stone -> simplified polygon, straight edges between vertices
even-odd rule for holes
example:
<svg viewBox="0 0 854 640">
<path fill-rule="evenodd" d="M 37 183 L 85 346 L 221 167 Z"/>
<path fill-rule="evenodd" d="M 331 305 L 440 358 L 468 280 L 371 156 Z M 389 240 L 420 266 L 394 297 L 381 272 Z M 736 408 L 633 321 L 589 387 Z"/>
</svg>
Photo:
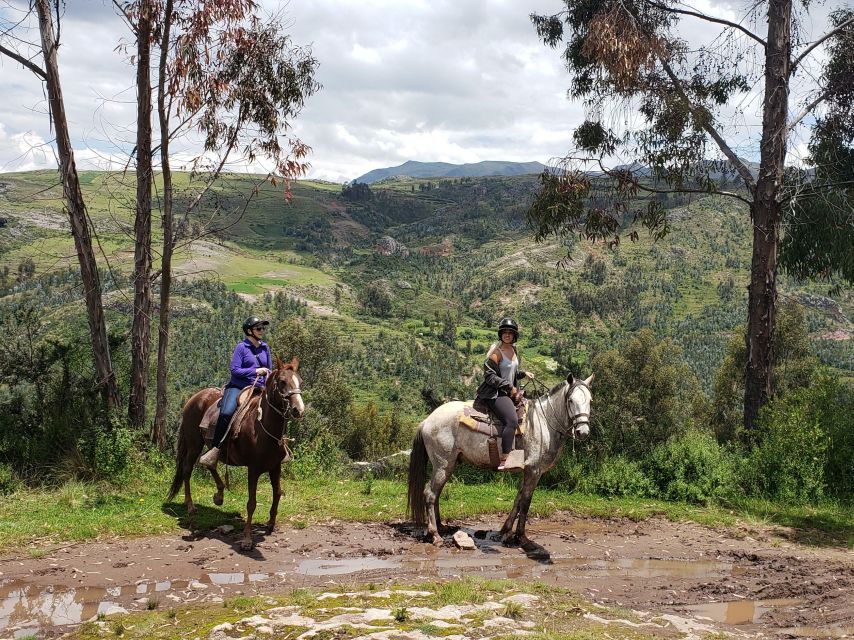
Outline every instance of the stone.
<svg viewBox="0 0 854 640">
<path fill-rule="evenodd" d="M 473 540 L 468 534 L 461 530 L 458 530 L 453 536 L 454 543 L 461 549 L 470 550 L 476 549 L 476 546 Z"/>
</svg>

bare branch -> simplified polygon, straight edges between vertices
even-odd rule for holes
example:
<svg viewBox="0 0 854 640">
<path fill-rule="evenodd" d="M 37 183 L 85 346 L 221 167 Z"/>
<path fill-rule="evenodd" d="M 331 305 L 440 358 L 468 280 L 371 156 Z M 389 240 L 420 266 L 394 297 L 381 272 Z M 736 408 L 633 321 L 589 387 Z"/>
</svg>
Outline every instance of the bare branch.
<svg viewBox="0 0 854 640">
<path fill-rule="evenodd" d="M 834 93 L 833 88 L 827 88 L 817 96 L 800 111 L 787 125 L 787 134 L 793 129 L 808 115 L 812 112 L 814 108 Z"/>
<path fill-rule="evenodd" d="M 670 13 L 682 14 L 692 16 L 710 22 L 724 25 L 740 31 L 764 47 L 766 46 L 766 42 L 760 37 L 741 25 L 730 21 L 694 11 L 688 10 L 678 9 L 661 4 L 652 0 L 644 0 L 645 3 Z"/>
<path fill-rule="evenodd" d="M 36 64 L 2 45 L 0 45 L 0 54 L 3 54 L 21 64 L 43 80 L 47 80 L 47 75 L 45 71 Z"/>
<path fill-rule="evenodd" d="M 114 5 L 118 11 L 124 18 L 128 26 L 135 35 L 138 35 L 138 31 L 134 21 L 121 4 L 116 0 L 112 0 Z"/>
<path fill-rule="evenodd" d="M 854 16 L 850 18 L 815 41 L 795 58 L 793 62 L 791 63 L 790 72 L 793 73 L 803 59 L 813 51 L 817 47 L 829 39 L 847 28 L 854 26 Z"/>
</svg>

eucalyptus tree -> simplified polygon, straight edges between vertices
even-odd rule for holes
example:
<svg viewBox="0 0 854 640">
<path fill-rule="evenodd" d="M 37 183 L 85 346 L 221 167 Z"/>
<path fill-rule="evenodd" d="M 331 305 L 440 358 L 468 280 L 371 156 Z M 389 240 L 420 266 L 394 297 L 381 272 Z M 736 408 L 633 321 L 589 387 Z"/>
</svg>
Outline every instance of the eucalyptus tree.
<svg viewBox="0 0 854 640">
<path fill-rule="evenodd" d="M 20 64 L 46 85 L 50 118 L 55 131 L 55 141 L 63 192 L 63 199 L 79 263 L 96 376 L 96 383 L 107 406 L 114 409 L 121 404 L 112 364 L 103 305 L 100 276 L 93 246 L 90 224 L 76 166 L 64 101 L 58 63 L 59 36 L 60 0 L 33 0 L 23 15 L 9 25 L 0 25 L 0 54 Z M 40 39 L 38 43 L 29 43 L 17 32 L 24 29 L 28 16 L 34 12 L 37 16 Z M 41 56 L 44 66 L 37 63 L 34 58 Z"/>
<path fill-rule="evenodd" d="M 821 51 L 851 40 L 854 16 L 850 10 L 838 10 L 824 33 L 807 42 L 799 30 L 803 16 L 813 9 L 807 1 L 793 7 L 794 0 L 760 0 L 751 4 L 742 17 L 732 20 L 696 10 L 674 0 L 564 0 L 565 9 L 554 15 L 531 15 L 537 34 L 550 48 L 564 44 L 563 58 L 571 77 L 569 97 L 583 101 L 589 116 L 573 133 L 577 149 L 541 176 L 541 188 L 528 216 L 540 240 L 551 234 L 581 233 L 590 238 L 618 241 L 623 223 L 640 223 L 659 238 L 667 232 L 667 217 L 656 195 L 661 192 L 716 193 L 747 205 L 753 228 L 753 247 L 748 297 L 747 358 L 745 374 L 744 423 L 749 430 L 771 391 L 778 263 L 783 216 L 794 207 L 798 195 L 814 189 L 816 197 L 837 185 L 836 175 L 825 185 L 818 182 L 793 189 L 785 186 L 786 159 L 794 131 L 805 122 L 829 122 L 822 114 L 843 113 L 842 121 L 851 123 L 850 85 L 839 80 L 851 75 L 851 57 L 836 56 L 837 71 L 814 74 L 809 67 L 822 64 Z M 754 94 L 758 99 L 758 140 L 741 133 L 734 139 L 727 131 Z M 700 21 L 707 33 L 716 33 L 704 46 L 687 42 L 679 35 L 684 21 Z M 758 150 L 759 164 L 754 167 L 735 152 L 746 146 Z M 622 157 L 629 162 L 615 167 L 614 159 Z M 812 87 L 805 94 L 792 88 Z M 804 242 L 815 247 L 816 236 Z"/>
<path fill-rule="evenodd" d="M 289 181 L 304 174 L 308 167 L 304 160 L 311 149 L 290 131 L 295 120 L 309 97 L 321 88 L 315 77 L 318 63 L 310 49 L 293 44 L 283 17 L 264 15 L 255 0 L 222 0 L 214 4 L 198 0 L 162 0 L 157 5 L 155 32 L 159 51 L 157 95 L 160 167 L 163 179 L 162 208 L 163 246 L 161 254 L 156 403 L 155 417 L 151 433 L 152 440 L 164 447 L 167 403 L 167 381 L 172 259 L 175 249 L 208 234 L 223 232 L 225 225 L 209 222 L 191 230 L 190 216 L 202 206 L 206 194 L 214 188 L 229 163 L 269 162 L 270 169 L 264 179 L 276 184 L 282 180 L 286 198 L 290 198 Z M 170 155 L 173 141 L 183 142 L 197 134 L 202 138 L 202 151 L 191 159 L 191 187 L 177 221 L 173 212 L 175 202 Z"/>
</svg>

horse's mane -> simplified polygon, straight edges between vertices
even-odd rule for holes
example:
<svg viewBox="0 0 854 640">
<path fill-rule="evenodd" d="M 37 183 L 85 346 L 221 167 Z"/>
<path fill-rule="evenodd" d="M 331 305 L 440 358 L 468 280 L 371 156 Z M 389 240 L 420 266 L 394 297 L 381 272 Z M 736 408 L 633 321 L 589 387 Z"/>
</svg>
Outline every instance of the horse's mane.
<svg viewBox="0 0 854 640">
<path fill-rule="evenodd" d="M 567 382 L 561 382 L 556 385 L 550 390 L 549 391 L 547 395 L 550 397 L 565 387 L 566 383 Z"/>
</svg>

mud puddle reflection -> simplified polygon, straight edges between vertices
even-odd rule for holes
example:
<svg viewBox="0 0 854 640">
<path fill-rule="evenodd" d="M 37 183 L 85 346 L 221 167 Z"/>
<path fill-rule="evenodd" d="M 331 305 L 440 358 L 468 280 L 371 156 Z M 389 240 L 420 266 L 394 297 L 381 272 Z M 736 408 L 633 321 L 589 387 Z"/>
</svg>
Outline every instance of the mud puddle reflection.
<svg viewBox="0 0 854 640">
<path fill-rule="evenodd" d="M 43 588 L 18 580 L 0 583 L 0 638 L 15 638 L 36 634 L 49 628 L 73 626 L 106 615 L 137 609 L 219 599 L 224 592 L 223 586 L 238 585 L 250 585 L 267 581 L 277 574 L 239 573 L 208 573 L 199 580 L 165 580 L 153 582 L 145 581 L 121 586 L 101 587 L 74 587 L 54 586 Z M 205 593 L 212 586 L 220 586 L 216 593 Z"/>
</svg>

